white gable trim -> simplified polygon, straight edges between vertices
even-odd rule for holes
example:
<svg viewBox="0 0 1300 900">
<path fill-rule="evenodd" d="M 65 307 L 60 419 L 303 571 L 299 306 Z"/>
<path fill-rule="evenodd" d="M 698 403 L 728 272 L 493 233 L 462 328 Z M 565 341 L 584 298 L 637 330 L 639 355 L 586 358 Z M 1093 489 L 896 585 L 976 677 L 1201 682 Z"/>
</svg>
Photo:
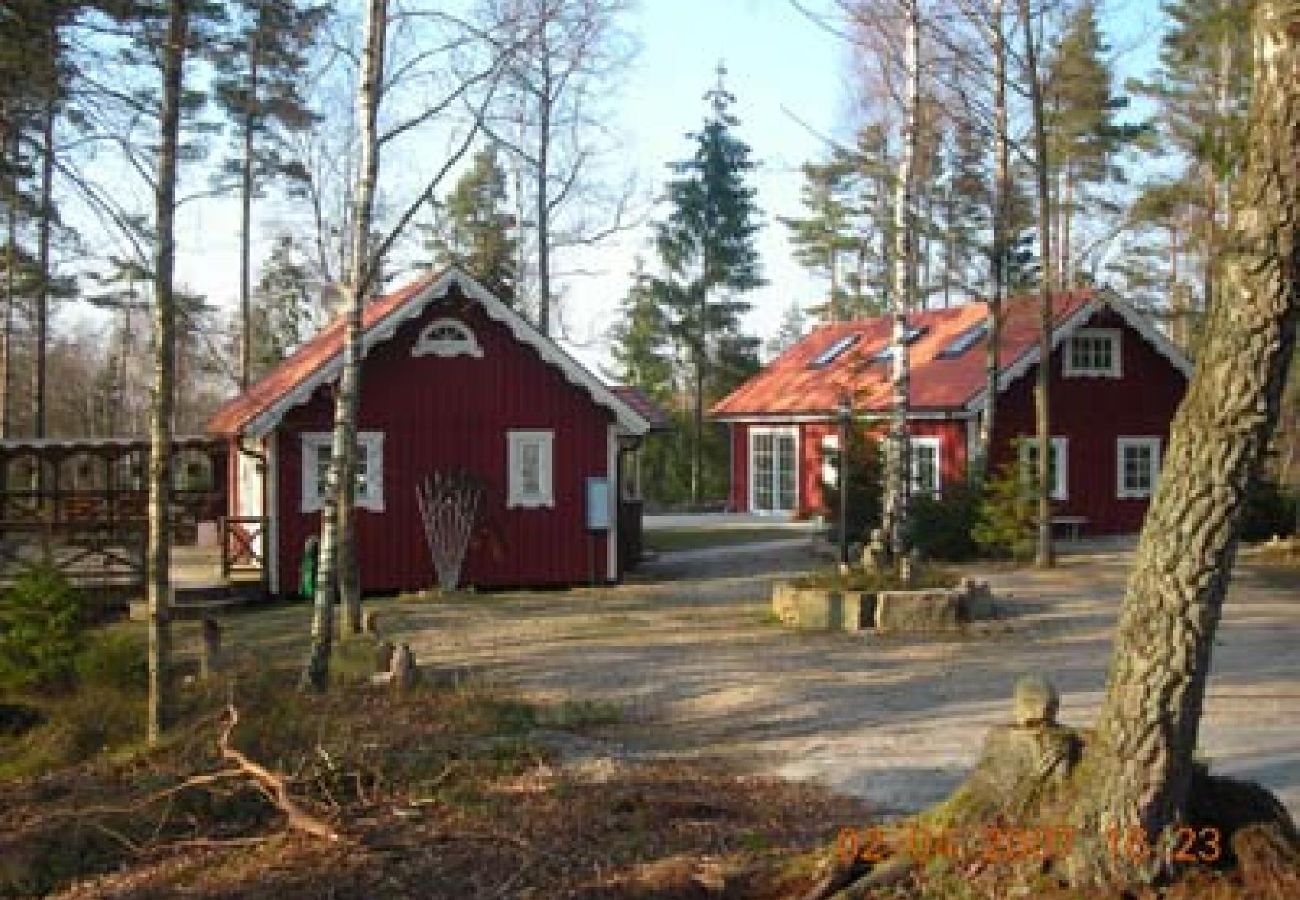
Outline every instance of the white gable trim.
<svg viewBox="0 0 1300 900">
<path fill-rule="evenodd" d="M 1109 307 L 1119 314 L 1126 324 L 1185 376 L 1190 379 L 1194 369 L 1192 362 L 1144 316 L 1110 289 L 1099 290 L 1093 298 L 1056 327 L 1052 335 L 1051 348 L 1054 352 L 1065 340 L 1077 333 L 1093 315 L 1104 308 Z M 998 379 L 998 392 L 1005 391 L 1009 385 L 1024 375 L 1040 358 L 1039 347 L 1036 343 L 1012 363 L 1001 370 Z M 965 404 L 968 411 L 983 410 L 987 397 L 987 388 L 982 388 Z"/>
<path fill-rule="evenodd" d="M 392 338 L 401 325 L 423 314 L 430 303 L 444 298 L 455 283 L 468 298 L 478 302 L 489 317 L 507 326 L 518 341 L 535 349 L 543 360 L 557 369 L 572 384 L 587 391 L 594 401 L 611 412 L 622 432 L 639 436 L 650 431 L 650 423 L 618 397 L 553 341 L 544 335 L 471 278 L 454 269 L 448 269 L 439 277 L 366 330 L 362 337 L 362 359 L 374 348 Z M 308 401 L 318 388 L 337 379 L 342 369 L 343 354 L 341 347 L 333 356 L 245 426 L 244 435 L 264 436 L 274 430 L 288 411 Z"/>
</svg>

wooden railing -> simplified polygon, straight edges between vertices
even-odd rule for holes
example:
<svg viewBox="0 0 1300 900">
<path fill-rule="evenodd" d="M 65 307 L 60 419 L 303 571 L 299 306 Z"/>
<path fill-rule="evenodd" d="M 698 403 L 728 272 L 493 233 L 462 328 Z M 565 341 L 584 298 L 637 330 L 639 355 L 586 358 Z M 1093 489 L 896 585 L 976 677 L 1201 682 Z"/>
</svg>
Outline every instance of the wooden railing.
<svg viewBox="0 0 1300 900">
<path fill-rule="evenodd" d="M 0 577 L 16 577 L 39 565 L 51 565 L 74 583 L 108 583 L 143 587 L 145 578 L 146 523 L 141 520 L 117 521 L 111 528 L 104 521 L 48 521 L 27 520 L 0 522 Z"/>
<path fill-rule="evenodd" d="M 221 516 L 219 520 L 219 535 L 221 551 L 221 573 L 223 578 L 228 578 L 234 572 L 266 574 L 267 566 L 268 539 L 267 519 L 263 517 L 235 517 Z"/>
</svg>

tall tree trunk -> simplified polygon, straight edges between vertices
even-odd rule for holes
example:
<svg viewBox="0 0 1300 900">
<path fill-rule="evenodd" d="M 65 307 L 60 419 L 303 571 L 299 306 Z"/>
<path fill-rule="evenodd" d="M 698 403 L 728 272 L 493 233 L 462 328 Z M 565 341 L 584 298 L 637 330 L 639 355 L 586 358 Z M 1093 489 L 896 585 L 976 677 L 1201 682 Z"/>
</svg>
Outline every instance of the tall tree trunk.
<svg viewBox="0 0 1300 900">
<path fill-rule="evenodd" d="M 914 207 L 919 125 L 920 85 L 920 19 L 919 0 L 906 0 L 907 29 L 906 44 L 906 67 L 908 83 L 906 130 L 900 160 L 894 212 L 895 244 L 891 370 L 892 397 L 889 447 L 887 457 L 882 523 L 892 556 L 897 560 L 905 551 L 908 500 L 910 491 L 910 435 L 909 430 L 910 380 L 907 312 L 916 301 L 916 219 Z"/>
<path fill-rule="evenodd" d="M 341 597 L 344 633 L 354 633 L 360 630 L 360 591 L 355 543 L 354 508 L 356 481 L 357 417 L 360 395 L 364 304 L 369 285 L 374 279 L 380 262 L 369 251 L 379 162 L 377 127 L 387 30 L 387 0 L 368 0 L 357 105 L 360 152 L 359 175 L 354 195 L 349 270 L 342 285 L 346 304 L 343 362 L 336 398 L 328 482 L 322 513 L 311 650 L 303 678 L 304 686 L 318 691 L 327 688 L 333 639 L 333 606 L 336 594 Z"/>
<path fill-rule="evenodd" d="M 1003 0 L 992 0 L 990 11 L 994 71 L 995 165 L 992 217 L 991 277 L 993 281 L 987 319 L 985 382 L 986 403 L 980 421 L 979 448 L 975 472 L 978 481 L 983 482 L 988 475 L 995 436 L 1000 358 L 1000 345 L 1006 277 L 1008 219 L 1010 191 L 1010 145 L 1007 103 L 1007 62 L 1008 58 Z"/>
<path fill-rule="evenodd" d="M 1047 142 L 1043 92 L 1037 65 L 1037 45 L 1029 0 L 1019 0 L 1025 46 L 1025 63 L 1032 110 L 1038 204 L 1039 240 L 1043 268 L 1040 295 L 1039 345 L 1040 357 L 1035 394 L 1038 456 L 1037 539 L 1036 565 L 1048 568 L 1056 564 L 1052 537 L 1050 457 L 1051 445 L 1050 410 L 1051 337 L 1053 316 L 1053 291 L 1056 279 L 1052 238 L 1052 215 L 1049 180 Z"/>
<path fill-rule="evenodd" d="M 253 343 L 251 297 L 251 253 L 252 199 L 255 191 L 254 174 L 255 107 L 258 101 L 258 51 L 254 35 L 249 51 L 250 75 L 249 106 L 243 123 L 240 196 L 241 208 L 240 239 L 240 278 L 239 293 L 241 337 L 240 346 L 240 390 L 247 391 L 252 381 L 252 349 Z"/>
<path fill-rule="evenodd" d="M 535 186 L 537 210 L 538 326 L 542 334 L 549 336 L 551 325 L 551 277 L 550 202 L 548 185 L 550 158 L 551 116 L 552 88 L 550 76 L 550 53 L 542 53 L 543 79 L 541 100 L 539 108 L 539 135 Z"/>
<path fill-rule="evenodd" d="M 151 745 L 158 742 L 171 717 L 170 548 L 170 515 L 175 349 L 175 299 L 173 289 L 175 254 L 174 225 L 181 107 L 190 0 L 170 0 L 163 56 L 160 140 L 156 186 L 156 251 L 154 267 L 154 379 L 150 431 L 150 453 L 148 491 L 147 599 L 149 626 L 149 684 L 147 738 Z"/>
<path fill-rule="evenodd" d="M 9 198 L 7 206 L 6 257 L 6 270 L 3 321 L 3 333 L 0 337 L 0 412 L 0 439 L 11 438 L 12 396 L 12 335 L 14 320 L 14 306 L 17 290 L 17 234 L 18 222 L 16 198 Z M 4 489 L 8 466 L 0 466 L 0 489 Z"/>
<path fill-rule="evenodd" d="M 693 413 L 693 433 L 690 485 L 692 503 L 697 509 L 702 502 L 703 490 L 703 441 L 705 384 L 707 365 L 707 305 L 708 291 L 705 285 L 708 274 L 707 259 L 704 266 L 705 274 L 696 288 L 700 293 L 698 314 L 699 320 L 695 358 L 695 375 Z"/>
<path fill-rule="evenodd" d="M 1073 161 L 1067 157 L 1064 163 L 1064 190 L 1060 213 L 1060 258 L 1059 268 L 1061 288 L 1067 290 L 1074 285 L 1074 277 L 1072 269 L 1071 242 L 1072 221 L 1075 185 L 1075 177 Z"/>
<path fill-rule="evenodd" d="M 1219 268 L 1220 296 L 1210 310 L 1197 369 L 1174 421 L 1156 494 L 1148 512 L 1122 605 L 1097 732 L 1088 754 L 1089 791 L 1079 801 L 1080 835 L 1140 826 L 1152 842 L 1181 820 L 1186 804 L 1214 638 L 1235 556 L 1244 498 L 1277 421 L 1300 318 L 1300 92 L 1300 0 L 1259 0 L 1254 16 L 1255 54 L 1254 87 L 1243 167 L 1234 186 L 1233 215 L 1226 226 Z M 1124 867 L 1124 860 L 1089 846 L 1076 860 L 1076 878 L 1126 881 L 1140 874 Z"/>
<path fill-rule="evenodd" d="M 38 283 L 36 287 L 34 309 L 34 371 L 33 388 L 34 402 L 33 435 L 38 438 L 47 436 L 47 372 L 48 322 L 51 276 L 51 243 L 53 224 L 54 128 L 58 109 L 54 98 L 50 97 L 43 112 L 42 131 L 42 157 L 40 191 L 40 213 L 38 223 Z M 44 466 L 40 466 L 38 480 L 43 478 Z"/>
</svg>

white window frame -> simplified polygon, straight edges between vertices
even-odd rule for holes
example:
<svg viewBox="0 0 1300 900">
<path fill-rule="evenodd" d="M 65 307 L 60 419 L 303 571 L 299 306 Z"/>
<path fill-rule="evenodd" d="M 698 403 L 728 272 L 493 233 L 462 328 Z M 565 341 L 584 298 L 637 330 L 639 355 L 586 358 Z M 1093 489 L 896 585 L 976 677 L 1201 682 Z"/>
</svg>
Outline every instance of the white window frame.
<svg viewBox="0 0 1300 900">
<path fill-rule="evenodd" d="M 1068 458 L 1068 441 L 1067 437 L 1053 436 L 1051 440 L 1051 446 L 1056 451 L 1057 462 L 1055 483 L 1052 487 L 1050 498 L 1055 501 L 1063 502 L 1068 500 L 1069 471 Z M 1031 475 L 1030 462 L 1030 448 L 1036 448 L 1038 443 L 1037 438 L 1029 436 L 1022 440 L 1018 454 L 1020 469 L 1023 477 L 1028 481 Z"/>
<path fill-rule="evenodd" d="M 374 512 L 384 512 L 383 457 L 384 433 L 376 431 L 364 431 L 357 434 L 357 454 L 364 454 L 366 474 L 365 488 L 355 494 L 355 506 Z M 333 437 L 331 432 L 304 432 L 301 436 L 301 513 L 314 513 L 323 509 L 324 501 L 318 476 L 318 462 L 320 449 L 331 450 Z"/>
<path fill-rule="evenodd" d="M 443 317 L 429 322 L 420 334 L 411 352 L 412 357 L 428 355 L 443 357 L 469 356 L 475 358 L 483 358 L 483 352 L 472 330 L 463 322 L 455 318 Z M 449 330 L 455 332 L 458 337 L 434 337 L 436 332 Z"/>
<path fill-rule="evenodd" d="M 533 509 L 538 508 L 553 508 L 555 504 L 554 491 L 554 430 L 508 430 L 507 435 L 507 508 Z M 538 492 L 528 492 L 524 490 L 521 465 L 523 460 L 523 447 L 535 443 L 539 448 Z"/>
<path fill-rule="evenodd" d="M 1084 328 L 1079 330 L 1066 342 L 1063 355 L 1063 375 L 1067 377 L 1091 377 L 1122 378 L 1122 328 Z M 1075 343 L 1082 340 L 1107 340 L 1110 345 L 1110 367 L 1104 369 L 1088 367 L 1079 367 L 1075 365 L 1074 352 Z"/>
<path fill-rule="evenodd" d="M 1161 465 L 1161 438 L 1157 436 L 1119 436 L 1116 442 L 1116 496 L 1120 499 L 1146 499 L 1151 497 L 1158 482 Z M 1148 448 L 1151 452 L 1152 471 L 1151 471 L 1151 489 L 1135 489 L 1127 487 L 1125 483 L 1125 451 L 1130 448 Z"/>
<path fill-rule="evenodd" d="M 911 487 L 913 492 L 917 494 L 921 492 L 917 466 L 918 456 L 916 452 L 917 448 L 924 447 L 932 449 L 934 453 L 934 488 L 931 496 L 937 497 L 941 495 L 942 489 L 942 438 L 938 436 L 915 436 L 910 438 L 911 474 Z"/>
<path fill-rule="evenodd" d="M 764 516 L 785 517 L 796 515 L 800 509 L 801 497 L 802 435 L 799 426 L 755 426 L 748 429 L 747 443 L 748 489 L 748 507 L 752 514 Z M 757 468 L 755 464 L 756 445 L 755 436 L 767 434 L 773 437 L 782 436 L 793 436 L 794 486 L 793 507 L 788 510 L 760 510 L 755 507 L 757 492 Z M 773 472 L 776 473 L 775 454 Z M 777 490 L 775 481 L 772 487 Z"/>
</svg>

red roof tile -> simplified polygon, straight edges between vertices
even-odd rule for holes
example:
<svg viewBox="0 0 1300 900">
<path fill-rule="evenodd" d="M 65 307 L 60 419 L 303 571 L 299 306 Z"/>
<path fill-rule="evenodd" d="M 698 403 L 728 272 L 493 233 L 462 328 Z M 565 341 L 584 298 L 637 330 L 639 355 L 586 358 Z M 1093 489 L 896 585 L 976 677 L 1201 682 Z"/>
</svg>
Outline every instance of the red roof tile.
<svg viewBox="0 0 1300 900">
<path fill-rule="evenodd" d="M 207 423 L 207 433 L 215 435 L 232 436 L 241 433 L 247 424 L 267 410 L 299 384 L 331 360 L 341 350 L 344 337 L 345 317 L 340 316 L 245 391 L 222 406 Z M 390 294 L 379 298 L 366 305 L 363 315 L 363 330 L 367 331 L 435 281 L 441 273 L 434 273 Z"/>
<path fill-rule="evenodd" d="M 891 399 L 888 363 L 870 359 L 888 345 L 891 323 L 888 316 L 820 326 L 712 408 L 712 416 L 827 414 L 836 408 L 845 389 L 852 392 L 854 408 L 860 411 L 886 411 Z M 950 410 L 964 407 L 986 384 L 984 337 L 962 354 L 947 358 L 939 354 L 960 335 L 984 322 L 987 314 L 985 303 L 975 302 L 958 307 L 909 314 L 909 326 L 926 330 L 910 347 L 911 408 L 922 410 Z M 1018 297 L 1007 302 L 1000 345 L 1001 368 L 1007 368 L 1036 345 L 1038 334 L 1038 297 Z M 1058 327 L 1092 299 L 1091 291 L 1073 291 L 1054 296 L 1054 321 Z M 809 364 L 841 338 L 858 334 L 858 340 L 829 364 L 818 368 Z"/>
</svg>

